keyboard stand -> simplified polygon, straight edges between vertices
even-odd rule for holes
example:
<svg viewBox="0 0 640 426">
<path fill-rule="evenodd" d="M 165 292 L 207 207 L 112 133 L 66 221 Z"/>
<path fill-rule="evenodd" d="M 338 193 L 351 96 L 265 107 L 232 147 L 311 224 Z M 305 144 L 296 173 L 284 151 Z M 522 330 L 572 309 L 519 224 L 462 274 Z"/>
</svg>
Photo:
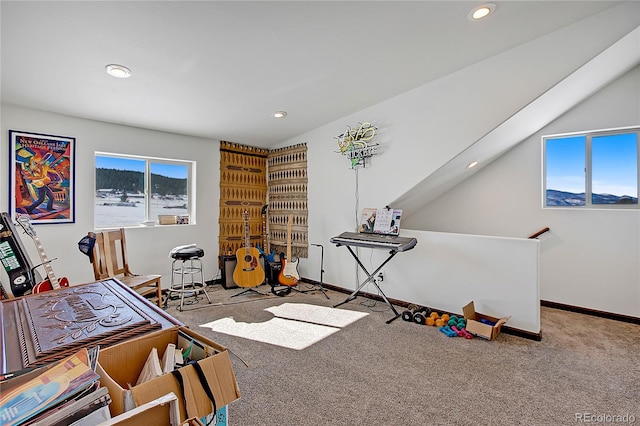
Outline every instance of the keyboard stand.
<svg viewBox="0 0 640 426">
<path fill-rule="evenodd" d="M 390 251 L 387 258 L 373 273 L 369 273 L 350 246 L 346 245 L 347 248 L 356 261 L 360 268 L 367 274 L 367 278 L 342 302 L 333 306 L 334 308 L 354 300 L 359 292 L 367 283 L 372 282 L 378 290 L 386 304 L 389 306 L 395 315 L 394 317 L 386 321 L 386 324 L 389 324 L 396 319 L 401 316 L 401 315 L 389 301 L 384 293 L 375 281 L 374 277 L 398 252 L 394 250 Z"/>
</svg>

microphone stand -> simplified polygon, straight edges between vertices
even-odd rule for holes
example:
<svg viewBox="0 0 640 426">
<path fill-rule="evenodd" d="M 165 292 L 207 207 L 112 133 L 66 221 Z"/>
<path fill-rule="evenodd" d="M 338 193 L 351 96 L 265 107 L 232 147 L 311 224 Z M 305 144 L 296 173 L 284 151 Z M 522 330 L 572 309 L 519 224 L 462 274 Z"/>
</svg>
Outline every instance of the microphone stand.
<svg viewBox="0 0 640 426">
<path fill-rule="evenodd" d="M 323 245 L 319 244 L 311 244 L 312 246 L 316 246 L 321 248 L 321 259 L 320 278 L 320 282 L 319 284 L 315 283 L 312 283 L 313 286 L 319 288 L 314 288 L 310 290 L 303 291 L 299 291 L 303 293 L 304 293 L 318 290 L 322 292 L 328 300 L 329 299 L 330 299 L 326 292 L 326 291 L 323 286 L 324 263 L 324 249 Z"/>
</svg>

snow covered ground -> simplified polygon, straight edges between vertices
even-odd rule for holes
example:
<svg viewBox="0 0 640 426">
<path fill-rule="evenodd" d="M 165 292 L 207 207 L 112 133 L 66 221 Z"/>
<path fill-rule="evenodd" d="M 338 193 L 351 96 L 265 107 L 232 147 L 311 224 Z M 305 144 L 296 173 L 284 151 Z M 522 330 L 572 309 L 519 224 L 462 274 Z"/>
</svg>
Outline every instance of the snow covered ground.
<svg viewBox="0 0 640 426">
<path fill-rule="evenodd" d="M 97 228 L 108 228 L 112 227 L 141 225 L 146 220 L 145 215 L 145 203 L 143 198 L 138 198 L 132 197 L 123 203 L 119 196 L 108 196 L 104 198 L 96 197 L 95 202 L 94 211 L 95 223 Z M 153 198 L 151 202 L 149 219 L 158 223 L 158 215 L 188 215 L 187 201 L 178 199 L 176 200 L 165 200 L 157 198 Z"/>
</svg>

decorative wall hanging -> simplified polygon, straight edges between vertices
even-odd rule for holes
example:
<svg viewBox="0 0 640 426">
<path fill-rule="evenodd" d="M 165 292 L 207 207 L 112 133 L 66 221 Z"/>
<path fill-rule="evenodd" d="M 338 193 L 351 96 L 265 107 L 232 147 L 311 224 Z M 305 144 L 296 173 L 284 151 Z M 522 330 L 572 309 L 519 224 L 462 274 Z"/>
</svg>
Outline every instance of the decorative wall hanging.
<svg viewBox="0 0 640 426">
<path fill-rule="evenodd" d="M 307 172 L 307 144 L 303 143 L 270 151 L 268 155 L 268 193 L 269 197 L 268 212 L 268 231 L 271 252 L 280 253 L 287 253 L 287 243 L 289 215 L 293 215 L 291 230 L 291 257 L 308 258 L 308 225 L 307 192 L 308 181 Z"/>
<path fill-rule="evenodd" d="M 17 214 L 28 214 L 33 224 L 44 223 L 75 223 L 74 172 L 75 138 L 9 130 L 9 136 L 11 153 L 10 208 L 12 219 L 16 219 Z"/>
<path fill-rule="evenodd" d="M 244 210 L 248 211 L 249 219 L 249 235 L 250 245 L 256 247 L 263 242 L 262 210 L 266 203 L 267 190 L 266 175 L 266 165 L 268 150 L 229 142 L 220 141 L 220 206 L 219 229 L 219 255 L 234 255 L 245 243 L 245 225 L 243 217 Z"/>
<path fill-rule="evenodd" d="M 347 131 L 336 137 L 338 141 L 339 152 L 349 160 L 352 168 L 361 167 L 366 167 L 366 159 L 377 154 L 377 143 L 372 143 L 371 141 L 375 135 L 377 128 L 373 126 L 369 122 L 361 123 L 358 128 L 354 129 L 347 125 Z"/>
</svg>

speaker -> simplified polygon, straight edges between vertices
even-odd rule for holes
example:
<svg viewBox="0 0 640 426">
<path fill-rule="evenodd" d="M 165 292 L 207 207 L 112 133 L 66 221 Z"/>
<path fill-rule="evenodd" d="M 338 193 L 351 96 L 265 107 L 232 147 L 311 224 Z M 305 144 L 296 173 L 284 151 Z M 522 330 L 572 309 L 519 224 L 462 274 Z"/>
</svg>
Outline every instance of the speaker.
<svg viewBox="0 0 640 426">
<path fill-rule="evenodd" d="M 278 284 L 278 277 L 280 273 L 282 266 L 280 262 L 267 262 L 265 271 L 267 278 L 269 284 L 273 286 Z"/>
<path fill-rule="evenodd" d="M 221 283 L 224 289 L 232 289 L 239 288 L 233 279 L 233 274 L 237 264 L 237 259 L 235 255 L 220 255 L 219 258 L 221 273 Z M 261 266 L 265 271 L 265 260 L 263 255 L 260 255 L 259 260 Z M 265 278 L 266 276 L 266 270 L 265 272 Z"/>
</svg>

